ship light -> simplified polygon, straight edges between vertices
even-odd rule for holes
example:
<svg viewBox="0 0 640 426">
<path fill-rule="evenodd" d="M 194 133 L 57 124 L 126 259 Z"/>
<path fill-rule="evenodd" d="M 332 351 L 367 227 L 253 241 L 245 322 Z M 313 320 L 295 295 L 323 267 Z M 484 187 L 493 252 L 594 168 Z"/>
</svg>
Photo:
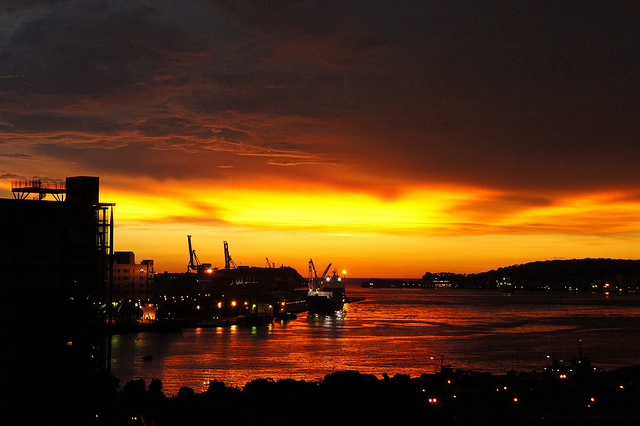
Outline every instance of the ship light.
<svg viewBox="0 0 640 426">
<path fill-rule="evenodd" d="M 218 306 L 217 304 L 218 308 L 222 308 L 222 302 L 218 302 Z"/>
<path fill-rule="evenodd" d="M 237 303 L 236 301 L 232 301 L 231 304 L 232 307 L 234 307 L 238 304 Z"/>
</svg>

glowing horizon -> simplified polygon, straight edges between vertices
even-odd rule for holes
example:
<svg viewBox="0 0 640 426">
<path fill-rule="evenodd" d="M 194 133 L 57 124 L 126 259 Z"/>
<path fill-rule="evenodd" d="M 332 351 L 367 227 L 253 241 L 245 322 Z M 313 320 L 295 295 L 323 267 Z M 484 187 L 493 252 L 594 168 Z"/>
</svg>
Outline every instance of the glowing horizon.
<svg viewBox="0 0 640 426">
<path fill-rule="evenodd" d="M 407 191 L 396 199 L 384 199 L 365 194 L 339 193 L 318 189 L 305 194 L 247 188 L 234 190 L 212 187 L 213 199 L 205 192 L 199 197 L 183 194 L 177 198 L 162 196 L 162 190 L 153 195 L 123 193 L 103 188 L 101 197 L 105 200 L 116 200 L 116 250 L 135 251 L 138 257 L 154 258 L 159 271 L 179 272 L 185 269 L 187 263 L 186 234 L 192 235 L 201 260 L 222 268 L 222 241 L 228 241 L 240 265 L 264 266 L 266 257 L 279 265 L 292 266 L 305 276 L 308 258 L 332 262 L 349 271 L 349 277 L 382 277 L 417 278 L 426 272 L 474 273 L 518 263 L 555 258 L 613 257 L 628 258 L 640 230 L 635 220 L 624 225 L 610 221 L 610 214 L 640 216 L 640 202 L 624 201 L 620 191 L 560 198 L 551 206 L 527 208 L 489 216 L 481 209 L 469 209 L 469 205 L 476 203 L 482 205 L 492 198 L 502 198 L 504 194 L 467 188 Z M 171 196 L 178 196 L 181 188 L 169 187 Z M 156 244 L 159 234 L 171 248 Z M 331 200 L 324 205 L 317 200 Z"/>
</svg>

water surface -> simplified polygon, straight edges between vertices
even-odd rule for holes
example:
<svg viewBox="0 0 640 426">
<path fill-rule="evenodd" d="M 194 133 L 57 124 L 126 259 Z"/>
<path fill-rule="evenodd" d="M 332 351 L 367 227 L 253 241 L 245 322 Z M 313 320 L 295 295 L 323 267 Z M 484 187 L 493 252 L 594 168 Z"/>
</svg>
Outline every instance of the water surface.
<svg viewBox="0 0 640 426">
<path fill-rule="evenodd" d="M 241 387 L 255 378 L 286 378 L 316 380 L 333 371 L 349 369 L 380 376 L 384 373 L 418 375 L 435 371 L 443 360 L 454 367 L 501 374 L 511 370 L 530 371 L 544 368 L 548 356 L 569 359 L 578 355 L 578 341 L 597 368 L 610 369 L 640 363 L 640 294 L 619 295 L 560 293 L 516 293 L 508 295 L 491 291 L 424 289 L 371 289 L 347 287 L 349 297 L 366 297 L 365 301 L 348 304 L 343 314 L 335 317 L 309 317 L 305 314 L 290 322 L 276 322 L 271 326 L 248 328 L 236 327 L 187 329 L 174 333 L 140 333 L 113 337 L 112 369 L 123 385 L 132 378 L 161 379 L 167 395 L 175 394 L 181 386 L 188 386 L 197 391 L 205 390 L 210 379 Z M 143 361 L 142 356 L 153 355 L 153 361 Z"/>
</svg>

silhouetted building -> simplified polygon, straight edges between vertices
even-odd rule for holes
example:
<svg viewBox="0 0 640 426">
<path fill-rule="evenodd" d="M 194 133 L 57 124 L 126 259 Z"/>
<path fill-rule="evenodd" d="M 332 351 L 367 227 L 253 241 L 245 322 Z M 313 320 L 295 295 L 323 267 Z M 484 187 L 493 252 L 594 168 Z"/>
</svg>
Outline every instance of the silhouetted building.
<svg viewBox="0 0 640 426">
<path fill-rule="evenodd" d="M 88 369 L 109 368 L 110 356 L 110 342 L 105 317 L 108 313 L 110 281 L 110 260 L 113 237 L 113 204 L 99 203 L 99 177 L 68 177 L 65 182 L 48 183 L 37 180 L 11 182 L 14 199 L 0 199 L 0 308 L 3 332 L 0 336 L 0 370 L 3 392 L 15 392 L 21 382 L 36 387 L 41 380 L 72 380 L 72 376 Z M 57 382 L 50 385 L 57 387 Z"/>
<path fill-rule="evenodd" d="M 0 199 L 0 290 L 4 293 L 16 293 L 33 295 L 50 292 L 70 294 L 82 294 L 102 297 L 107 290 L 109 243 L 111 228 L 110 217 L 112 204 L 98 203 L 99 182 L 97 177 L 72 177 L 66 179 L 66 185 L 56 184 L 54 189 L 39 181 L 21 181 L 13 182 L 14 199 Z M 56 196 L 56 201 L 42 201 L 51 192 Z M 34 200 L 25 199 L 30 194 L 35 196 Z"/>
</svg>

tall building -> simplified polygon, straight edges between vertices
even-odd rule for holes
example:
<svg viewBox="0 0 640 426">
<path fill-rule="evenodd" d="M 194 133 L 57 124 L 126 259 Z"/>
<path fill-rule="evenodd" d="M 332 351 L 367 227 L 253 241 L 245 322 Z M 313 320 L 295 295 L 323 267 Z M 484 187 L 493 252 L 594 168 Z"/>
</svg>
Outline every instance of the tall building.
<svg viewBox="0 0 640 426">
<path fill-rule="evenodd" d="M 110 292 L 110 262 L 113 237 L 113 204 L 99 202 L 99 177 L 78 176 L 67 178 L 65 182 L 53 183 L 36 180 L 12 182 L 13 199 L 0 199 L 0 312 L 2 324 L 0 335 L 0 380 L 2 384 L 0 401 L 8 401 L 4 396 L 16 394 L 17 389 L 30 393 L 30 386 L 42 386 L 41 380 L 69 381 L 85 375 L 87 371 L 110 368 L 110 339 L 105 320 Z M 58 383 L 49 383 L 55 388 Z"/>
</svg>

